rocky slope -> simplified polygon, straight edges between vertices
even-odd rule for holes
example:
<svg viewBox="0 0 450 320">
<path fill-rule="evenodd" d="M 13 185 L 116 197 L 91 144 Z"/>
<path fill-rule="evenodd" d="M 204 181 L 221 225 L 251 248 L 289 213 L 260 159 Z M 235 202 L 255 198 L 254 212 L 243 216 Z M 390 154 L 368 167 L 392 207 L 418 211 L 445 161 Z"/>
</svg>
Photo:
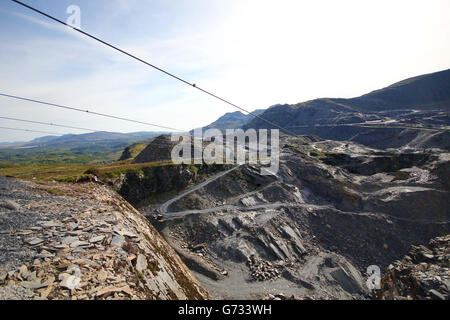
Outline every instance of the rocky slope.
<svg viewBox="0 0 450 320">
<path fill-rule="evenodd" d="M 374 111 L 398 109 L 409 109 L 412 105 L 418 109 L 443 108 L 448 110 L 450 106 L 450 69 L 441 71 L 414 77 L 396 83 L 380 90 L 376 90 L 370 93 L 357 98 L 348 99 L 348 104 L 355 109 L 369 111 Z"/>
<path fill-rule="evenodd" d="M 152 166 L 151 164 L 147 167 L 143 167 L 141 174 L 133 171 L 121 174 L 116 178 L 111 178 L 106 181 L 112 188 L 118 191 L 122 196 L 126 200 L 134 206 L 144 206 L 151 207 L 156 206 L 162 201 L 181 192 L 186 188 L 192 185 L 200 183 L 209 176 L 226 169 L 229 166 L 223 165 L 174 165 L 170 164 L 158 166 Z"/>
<path fill-rule="evenodd" d="M 202 187 L 160 208 L 165 221 L 152 220 L 154 224 L 212 295 L 219 298 L 263 298 L 270 294 L 274 296 L 281 293 L 286 297 L 325 299 L 363 299 L 369 297 L 365 282 L 367 266 L 378 265 L 383 271 L 394 261 L 407 253 L 412 244 L 426 244 L 431 238 L 450 233 L 448 172 L 450 156 L 446 153 L 434 154 L 401 154 L 368 148 L 354 143 L 323 140 L 316 137 L 283 137 L 281 141 L 282 151 L 278 176 L 260 176 L 258 167 L 242 166 L 216 179 L 210 179 Z M 154 207 L 141 210 L 151 215 Z"/>
<path fill-rule="evenodd" d="M 422 299 L 431 300 L 450 300 L 450 235 L 431 240 L 428 246 L 413 246 L 410 252 L 402 259 L 389 266 L 388 273 L 383 277 L 380 290 L 374 292 L 374 296 L 379 299 L 410 300 Z"/>
<path fill-rule="evenodd" d="M 154 139 L 133 159 L 132 163 L 141 163 L 162 161 L 171 159 L 171 151 L 177 143 L 171 141 L 171 136 L 167 135 L 160 135 Z"/>
<path fill-rule="evenodd" d="M 207 293 L 199 284 L 175 252 L 161 237 L 148 220 L 107 186 L 92 183 L 74 184 L 38 183 L 21 181 L 0 177 L 0 299 L 204 299 L 208 297 Z"/>
</svg>

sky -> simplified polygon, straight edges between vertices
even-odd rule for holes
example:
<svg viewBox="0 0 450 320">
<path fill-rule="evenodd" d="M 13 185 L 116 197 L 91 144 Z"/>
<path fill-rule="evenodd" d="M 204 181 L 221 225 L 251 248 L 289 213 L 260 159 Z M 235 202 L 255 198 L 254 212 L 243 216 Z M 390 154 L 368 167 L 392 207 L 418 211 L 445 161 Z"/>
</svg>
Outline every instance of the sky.
<svg viewBox="0 0 450 320">
<path fill-rule="evenodd" d="M 450 65 L 450 0 L 417 1 L 413 0 L 366 1 L 360 0 L 271 0 L 21 0 L 64 21 L 70 17 L 66 9 L 72 4 L 81 8 L 81 29 L 183 78 L 248 110 L 263 109 L 279 103 L 297 103 L 321 97 L 355 97 L 413 76 L 448 69 Z M 225 113 L 237 110 L 161 73 L 8 0 L 0 0 L 0 92 L 89 110 L 185 130 L 207 125 Z M 160 131 L 160 128 L 114 120 L 0 97 L 0 116 L 47 122 L 113 132 Z M 60 134 L 87 132 L 0 119 L 0 126 L 52 132 Z M 25 141 L 47 134 L 13 131 L 0 129 L 0 142 Z"/>
</svg>

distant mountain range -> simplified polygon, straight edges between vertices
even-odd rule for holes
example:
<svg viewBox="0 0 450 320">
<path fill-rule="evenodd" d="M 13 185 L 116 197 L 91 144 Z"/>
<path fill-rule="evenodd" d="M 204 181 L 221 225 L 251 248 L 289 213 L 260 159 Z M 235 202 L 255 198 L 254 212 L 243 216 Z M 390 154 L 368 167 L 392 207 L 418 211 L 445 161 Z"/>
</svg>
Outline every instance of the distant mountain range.
<svg viewBox="0 0 450 320">
<path fill-rule="evenodd" d="M 69 134 L 61 136 L 47 136 L 38 138 L 28 142 L 8 144 L 0 145 L 0 164 L 43 164 L 66 163 L 94 163 L 98 164 L 118 160 L 121 154 L 126 147 L 139 142 L 146 144 L 153 138 L 165 133 L 163 132 L 142 132 L 126 133 L 94 132 L 85 134 Z"/>
<path fill-rule="evenodd" d="M 127 133 L 105 132 L 91 132 L 93 133 L 81 134 L 70 134 L 59 136 L 45 136 L 34 139 L 28 142 L 18 143 L 14 143 L 14 146 L 27 147 L 56 147 L 66 145 L 72 146 L 102 142 L 103 143 L 132 143 L 149 139 L 166 133 L 164 132 L 139 132 Z"/>
</svg>

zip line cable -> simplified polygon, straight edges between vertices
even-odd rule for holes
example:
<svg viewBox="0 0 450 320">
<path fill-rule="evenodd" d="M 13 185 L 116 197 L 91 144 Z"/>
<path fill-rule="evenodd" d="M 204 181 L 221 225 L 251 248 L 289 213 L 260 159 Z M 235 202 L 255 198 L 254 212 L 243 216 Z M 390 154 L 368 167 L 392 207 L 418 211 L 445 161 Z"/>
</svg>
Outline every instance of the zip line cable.
<svg viewBox="0 0 450 320">
<path fill-rule="evenodd" d="M 99 116 L 115 119 L 131 122 L 140 124 L 152 126 L 173 131 L 177 131 L 184 132 L 184 130 L 163 126 L 145 122 L 115 116 L 86 110 L 81 109 L 52 103 L 36 100 L 27 98 L 0 93 L 0 96 L 31 102 L 65 109 L 70 110 L 86 113 Z"/>
<path fill-rule="evenodd" d="M 22 2 L 17 0 L 10 0 L 35 12 L 44 16 L 52 20 L 70 28 L 82 34 L 107 46 L 138 61 L 167 75 L 192 87 L 210 96 L 215 98 L 244 112 L 282 130 L 292 135 L 296 136 L 296 134 L 291 131 L 284 128 L 249 111 L 233 103 L 210 92 L 197 86 L 197 85 L 181 78 L 138 57 L 109 43 L 94 36 L 54 17 L 33 7 Z"/>
<path fill-rule="evenodd" d="M 63 125 L 52 123 L 28 120 L 15 118 L 7 117 L 0 116 L 0 119 L 16 121 L 30 123 L 43 125 L 60 127 L 65 128 L 76 129 L 94 132 L 101 132 L 116 133 L 102 130 L 96 130 L 78 127 Z M 176 142 L 157 143 L 153 143 L 153 140 L 148 143 L 152 143 L 152 145 L 167 146 L 174 144 L 176 144 Z M 126 135 L 126 134 L 127 133 L 123 134 Z"/>
<path fill-rule="evenodd" d="M 109 131 L 96 130 L 78 127 L 69 126 L 56 124 L 54 123 L 48 123 L 44 122 L 36 121 L 21 119 L 0 116 L 0 119 L 16 121 L 30 123 L 44 125 L 50 126 L 54 126 L 66 128 L 83 130 L 87 131 L 96 132 L 107 132 Z M 63 134 L 44 131 L 38 131 L 34 130 L 24 129 L 5 127 L 0 127 L 0 129 L 15 130 L 34 132 L 41 133 L 53 134 L 57 135 L 61 135 Z M 148 142 L 153 144 L 151 145 L 167 146 L 173 144 L 168 142 L 166 143 L 152 143 L 153 141 Z M 108 132 L 111 133 L 115 133 L 113 132 Z"/>
<path fill-rule="evenodd" d="M 31 130 L 27 129 L 12 128 L 8 127 L 0 127 L 0 129 L 10 130 L 23 131 L 37 133 L 49 134 L 54 135 L 61 135 L 60 133 L 56 133 L 44 131 Z"/>
<path fill-rule="evenodd" d="M 0 120 L 1 119 L 16 121 L 31 123 L 44 125 L 60 127 L 74 129 L 88 131 L 95 132 L 99 132 L 99 131 L 91 129 L 84 128 L 71 126 L 57 124 L 53 123 L 49 123 L 36 121 L 21 119 L 6 117 L 4 117 L 0 116 Z"/>
</svg>

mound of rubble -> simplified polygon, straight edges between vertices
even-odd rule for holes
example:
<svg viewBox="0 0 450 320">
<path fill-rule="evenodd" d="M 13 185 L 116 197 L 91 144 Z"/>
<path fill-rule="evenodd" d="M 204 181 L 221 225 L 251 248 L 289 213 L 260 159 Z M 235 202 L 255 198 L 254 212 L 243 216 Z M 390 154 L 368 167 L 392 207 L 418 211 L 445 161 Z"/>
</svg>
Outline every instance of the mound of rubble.
<svg viewBox="0 0 450 320">
<path fill-rule="evenodd" d="M 430 241 L 428 248 L 422 245 L 418 246 L 412 246 L 411 252 L 401 260 L 388 267 L 389 271 L 383 278 L 381 284 L 381 290 L 374 294 L 378 299 L 391 300 L 424 300 L 450 300 L 450 235 L 442 237 L 438 237 Z"/>
<path fill-rule="evenodd" d="M 247 261 L 247 265 L 250 269 L 251 277 L 253 281 L 263 281 L 280 278 L 281 274 L 283 267 L 282 265 L 272 264 L 271 262 L 260 259 L 258 259 L 255 255 L 251 255 Z"/>
<path fill-rule="evenodd" d="M 172 248 L 165 242 L 151 225 L 148 220 L 108 187 L 93 183 L 77 184 L 66 184 L 21 182 L 11 179 L 0 177 L 0 299 L 184 299 L 204 299 L 208 297 L 207 293 L 197 282 Z"/>
</svg>

